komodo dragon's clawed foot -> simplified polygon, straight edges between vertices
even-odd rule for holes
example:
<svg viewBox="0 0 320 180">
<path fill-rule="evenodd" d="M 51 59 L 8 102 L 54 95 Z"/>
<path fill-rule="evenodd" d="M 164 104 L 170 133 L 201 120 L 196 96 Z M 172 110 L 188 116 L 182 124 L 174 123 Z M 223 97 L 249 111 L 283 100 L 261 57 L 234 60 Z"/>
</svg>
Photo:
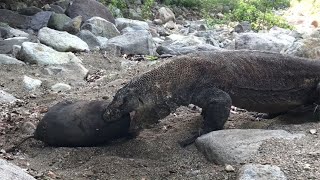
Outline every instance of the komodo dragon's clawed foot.
<svg viewBox="0 0 320 180">
<path fill-rule="evenodd" d="M 184 140 L 180 141 L 179 142 L 180 146 L 185 147 L 195 142 L 196 139 L 200 136 L 204 134 L 208 133 L 212 131 L 219 130 L 223 129 L 223 127 L 229 116 L 230 111 L 231 107 L 231 99 L 229 95 L 225 92 L 219 89 L 215 88 L 209 88 L 204 90 L 203 90 L 198 94 L 194 97 L 193 102 L 197 105 L 201 107 L 202 107 L 203 124 L 202 129 L 196 132 L 192 133 L 192 135 Z"/>
<path fill-rule="evenodd" d="M 181 147 L 185 147 L 190 145 L 194 143 L 197 138 L 203 134 L 203 132 L 204 131 L 200 130 L 199 131 L 191 133 L 190 137 L 188 137 L 182 140 L 178 141 L 178 142 Z"/>
<path fill-rule="evenodd" d="M 285 114 L 285 112 L 281 113 L 283 112 L 279 113 L 262 113 L 252 112 L 249 114 L 253 115 L 251 116 L 257 119 L 272 119 L 280 115 Z"/>
</svg>

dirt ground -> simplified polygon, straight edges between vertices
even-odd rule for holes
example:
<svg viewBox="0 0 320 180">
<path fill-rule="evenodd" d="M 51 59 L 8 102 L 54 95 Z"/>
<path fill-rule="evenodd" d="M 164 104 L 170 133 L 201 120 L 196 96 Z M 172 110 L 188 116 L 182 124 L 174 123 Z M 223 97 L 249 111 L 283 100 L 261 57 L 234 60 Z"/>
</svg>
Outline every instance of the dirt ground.
<svg viewBox="0 0 320 180">
<path fill-rule="evenodd" d="M 73 179 L 77 180 L 130 179 L 218 179 L 236 179 L 236 172 L 227 172 L 224 165 L 216 165 L 207 161 L 203 155 L 199 153 L 194 145 L 182 149 L 177 142 L 188 136 L 190 132 L 198 128 L 201 120 L 199 110 L 188 107 L 181 107 L 174 113 L 162 120 L 152 128 L 144 130 L 136 139 L 126 140 L 122 139 L 100 147 L 83 147 L 79 148 L 53 147 L 47 147 L 41 142 L 34 140 L 29 140 L 16 151 L 9 153 L 0 152 L 0 156 L 21 167 L 38 179 Z M 124 60 L 120 58 L 105 58 L 101 53 L 85 53 L 77 55 L 83 59 L 84 66 L 89 69 L 91 82 L 80 80 L 75 76 L 73 81 L 69 78 L 48 76 L 42 73 L 43 66 L 0 66 L 0 85 L 2 89 L 14 95 L 24 101 L 9 105 L 1 105 L 0 134 L 0 149 L 6 149 L 19 142 L 21 138 L 28 135 L 28 129 L 23 127 L 24 122 L 31 122 L 35 124 L 41 119 L 49 107 L 64 99 L 84 99 L 89 100 L 107 98 L 112 98 L 113 94 L 129 80 L 133 77 L 155 67 L 165 61 L 165 59 L 158 61 L 145 61 L 137 62 Z M 246 112 L 231 113 L 225 128 L 249 128 L 282 129 L 295 133 L 304 133 L 306 136 L 298 140 L 291 141 L 271 140 L 264 143 L 255 159 L 254 163 L 278 165 L 289 179 L 320 179 L 320 141 L 318 133 L 313 134 L 309 133 L 310 129 L 320 130 L 320 123 L 309 121 L 310 117 L 284 116 L 270 120 L 262 120 L 258 121 Z M 23 74 L 43 80 L 44 84 L 39 90 L 30 94 L 23 90 L 22 81 Z M 58 82 L 66 82 L 72 84 L 73 89 L 65 93 L 53 93 L 47 90 L 49 85 Z M 234 165 L 237 172 L 242 165 Z"/>
</svg>

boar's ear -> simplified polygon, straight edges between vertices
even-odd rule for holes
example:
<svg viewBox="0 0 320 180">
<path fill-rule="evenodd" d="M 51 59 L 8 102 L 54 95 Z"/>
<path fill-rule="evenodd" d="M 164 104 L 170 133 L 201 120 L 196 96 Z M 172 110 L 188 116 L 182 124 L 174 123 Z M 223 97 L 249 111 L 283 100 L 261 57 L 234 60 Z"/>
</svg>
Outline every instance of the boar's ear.
<svg viewBox="0 0 320 180">
<path fill-rule="evenodd" d="M 135 126 L 137 125 L 136 122 L 135 114 L 136 116 L 136 111 L 134 111 L 136 110 L 132 111 L 128 114 L 130 114 L 130 123 L 129 132 L 135 132 L 137 127 Z"/>
<path fill-rule="evenodd" d="M 132 111 L 128 114 L 130 114 L 130 117 L 131 121 L 134 120 L 134 117 L 136 113 L 135 109 L 134 111 Z"/>
</svg>

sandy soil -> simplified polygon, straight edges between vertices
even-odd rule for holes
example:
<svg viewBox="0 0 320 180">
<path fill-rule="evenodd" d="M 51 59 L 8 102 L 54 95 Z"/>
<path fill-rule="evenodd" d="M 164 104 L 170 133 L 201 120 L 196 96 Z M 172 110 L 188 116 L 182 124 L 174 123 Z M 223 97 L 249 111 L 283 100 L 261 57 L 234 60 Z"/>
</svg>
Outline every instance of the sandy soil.
<svg viewBox="0 0 320 180">
<path fill-rule="evenodd" d="M 126 179 L 236 179 L 236 172 L 226 172 L 223 166 L 207 162 L 203 155 L 199 153 L 194 145 L 182 149 L 177 142 L 188 136 L 190 132 L 198 128 L 201 120 L 200 111 L 185 107 L 181 107 L 174 113 L 164 119 L 153 127 L 145 130 L 135 139 L 128 140 L 122 139 L 100 147 L 64 148 L 45 147 L 42 142 L 31 140 L 22 145 L 17 151 L 10 153 L 0 153 L 1 157 L 7 159 L 25 169 L 32 175 L 38 179 L 75 179 L 79 180 Z M 78 83 L 72 82 L 73 88 L 70 92 L 54 94 L 47 90 L 49 85 L 53 83 L 71 81 L 62 77 L 54 77 L 43 75 L 41 66 L 0 66 L 0 85 L 2 89 L 14 95 L 24 101 L 11 105 L 1 105 L 0 134 L 0 149 L 5 149 L 20 141 L 21 138 L 28 135 L 28 130 L 22 126 L 25 122 L 31 122 L 35 124 L 43 117 L 47 108 L 64 99 L 85 99 L 89 100 L 107 98 L 112 98 L 113 94 L 129 80 L 133 77 L 155 67 L 163 62 L 151 62 L 143 61 L 139 62 L 125 61 L 120 58 L 106 58 L 98 53 L 78 54 L 83 60 L 84 66 L 90 70 L 89 78 L 94 82 L 79 81 Z M 257 121 L 247 112 L 240 112 L 236 114 L 232 114 L 225 128 L 249 128 L 282 129 L 295 133 L 306 133 L 305 137 L 299 140 L 291 141 L 271 140 L 263 144 L 254 162 L 264 164 L 278 165 L 285 173 L 289 179 L 320 179 L 320 149 L 320 140 L 317 134 L 310 134 L 309 129 L 315 129 L 320 130 L 320 123 L 308 121 L 309 117 L 283 116 L 275 119 Z M 22 89 L 22 78 L 24 74 L 44 81 L 44 85 L 37 91 L 30 94 Z M 236 170 L 242 165 L 233 165 Z"/>
</svg>

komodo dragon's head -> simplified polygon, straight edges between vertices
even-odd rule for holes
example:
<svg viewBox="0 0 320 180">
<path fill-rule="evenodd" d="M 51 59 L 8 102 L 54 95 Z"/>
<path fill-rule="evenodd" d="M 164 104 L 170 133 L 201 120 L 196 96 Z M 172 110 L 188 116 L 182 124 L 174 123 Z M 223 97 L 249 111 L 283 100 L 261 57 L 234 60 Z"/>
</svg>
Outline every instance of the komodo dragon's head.
<svg viewBox="0 0 320 180">
<path fill-rule="evenodd" d="M 139 90 L 136 88 L 131 87 L 127 85 L 126 85 L 118 91 L 114 97 L 113 101 L 107 106 L 104 114 L 103 115 L 104 120 L 108 123 L 112 123 L 116 121 L 129 114 L 131 115 L 131 119 L 133 119 L 133 116 L 137 107 L 144 102 L 140 99 L 139 94 Z"/>
</svg>

